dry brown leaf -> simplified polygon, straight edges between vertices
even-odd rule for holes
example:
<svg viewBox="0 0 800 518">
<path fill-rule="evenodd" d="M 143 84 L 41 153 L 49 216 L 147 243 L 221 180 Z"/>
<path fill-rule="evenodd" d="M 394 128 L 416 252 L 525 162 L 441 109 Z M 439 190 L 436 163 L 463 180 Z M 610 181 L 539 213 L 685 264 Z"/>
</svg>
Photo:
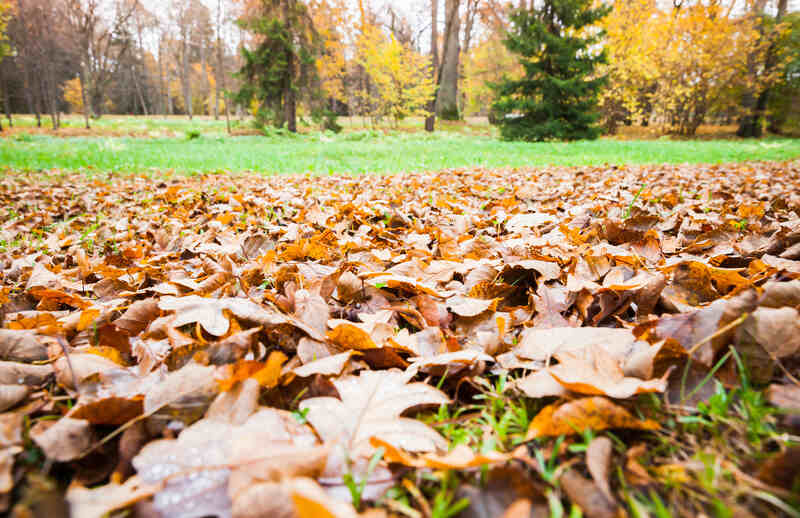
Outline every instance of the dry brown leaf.
<svg viewBox="0 0 800 518">
<path fill-rule="evenodd" d="M 301 377 L 308 377 L 316 374 L 327 375 L 340 375 L 351 357 L 357 354 L 356 351 L 351 350 L 338 354 L 319 359 L 305 364 L 299 367 L 292 369 L 293 373 Z"/>
<path fill-rule="evenodd" d="M 334 325 L 333 329 L 327 333 L 327 339 L 339 347 L 344 349 L 361 351 L 362 350 L 374 349 L 379 346 L 373 340 L 369 333 L 360 327 L 350 322 L 341 322 Z"/>
<path fill-rule="evenodd" d="M 154 320 L 159 316 L 159 309 L 157 300 L 153 298 L 134 302 L 128 308 L 118 319 L 114 320 L 113 324 L 119 329 L 125 332 L 130 336 L 135 336 L 145 329 Z"/>
<path fill-rule="evenodd" d="M 364 371 L 358 376 L 350 375 L 332 381 L 342 399 L 328 397 L 306 399 L 300 405 L 303 410 L 307 409 L 307 419 L 325 443 L 344 443 L 352 455 L 370 455 L 373 449 L 369 442 L 370 438 L 377 437 L 399 448 L 413 452 L 428 452 L 446 448 L 446 443 L 440 435 L 421 422 L 399 416 L 406 410 L 413 407 L 447 404 L 450 400 L 444 393 L 424 383 L 408 383 L 412 375 L 398 370 L 380 372 Z"/>
<path fill-rule="evenodd" d="M 320 335 L 324 335 L 327 329 L 326 325 L 329 319 L 330 311 L 329 306 L 319 294 L 312 293 L 307 290 L 299 290 L 294 293 L 295 309 L 295 314 L 296 318 L 310 328 L 315 330 Z"/>
<path fill-rule="evenodd" d="M 446 307 L 455 314 L 462 317 L 475 317 L 487 311 L 494 311 L 497 306 L 498 300 L 492 300 L 472 298 L 461 296 L 450 297 L 446 302 Z"/>
<path fill-rule="evenodd" d="M 210 403 L 212 398 L 217 394 L 218 388 L 215 378 L 216 368 L 190 363 L 182 368 L 167 375 L 162 382 L 154 385 L 146 392 L 143 405 L 144 412 L 149 415 L 169 405 L 185 403 L 195 406 L 199 404 L 204 409 Z"/>
<path fill-rule="evenodd" d="M 134 476 L 130 478 L 122 484 L 113 483 L 91 489 L 76 485 L 71 485 L 67 491 L 66 498 L 70 507 L 70 514 L 75 517 L 86 518 L 102 518 L 110 513 L 124 509 L 151 496 L 156 490 L 155 486 L 143 484 L 139 478 Z"/>
<path fill-rule="evenodd" d="M 563 489 L 569 499 L 581 509 L 587 518 L 612 518 L 625 516 L 625 513 L 618 508 L 617 504 L 613 500 L 609 500 L 595 483 L 581 475 L 573 469 L 567 469 L 559 478 L 560 487 Z"/>
<path fill-rule="evenodd" d="M 609 485 L 613 447 L 611 440 L 606 437 L 596 437 L 589 443 L 586 453 L 586 460 L 587 468 L 595 483 L 605 496 L 609 502 L 615 501 Z"/>
<path fill-rule="evenodd" d="M 603 349 L 599 347 L 595 349 L 585 349 L 577 353 L 564 353 L 557 356 L 559 364 L 547 369 L 551 376 L 565 388 L 576 393 L 591 395 L 604 395 L 617 399 L 625 399 L 641 393 L 662 392 L 666 389 L 667 374 L 660 379 L 644 380 L 637 378 L 625 376 L 620 361 L 613 357 Z"/>
<path fill-rule="evenodd" d="M 25 330 L 20 330 L 0 329 L 0 360 L 5 360 L 25 362 L 41 361 L 48 359 L 47 343 L 39 338 L 35 331 Z"/>
<path fill-rule="evenodd" d="M 184 430 L 177 439 L 164 439 L 148 443 L 132 461 L 141 479 L 151 484 L 165 483 L 154 496 L 154 506 L 162 515 L 183 518 L 213 515 L 224 516 L 249 516 L 248 510 L 262 517 L 267 510 L 286 508 L 289 496 L 285 491 L 272 492 L 273 499 L 265 500 L 260 497 L 259 485 L 263 483 L 277 483 L 294 476 L 318 476 L 325 461 L 326 451 L 316 447 L 317 439 L 308 427 L 299 424 L 289 413 L 262 407 L 238 425 L 222 419 L 222 415 L 200 420 Z M 275 501 L 275 497 L 283 497 L 283 501 Z"/>
<path fill-rule="evenodd" d="M 53 375 L 54 371 L 52 365 L 31 365 L 13 362 L 0 361 L 0 385 L 11 385 L 18 384 L 30 386 L 41 386 Z"/>
<path fill-rule="evenodd" d="M 9 409 L 12 408 L 27 398 L 31 391 L 29 387 L 24 385 L 0 385 L 0 412 L 4 412 Z"/>
<path fill-rule="evenodd" d="M 546 361 L 555 354 L 581 351 L 600 346 L 616 358 L 624 358 L 625 354 L 629 352 L 636 341 L 636 337 L 629 330 L 589 327 L 575 328 L 569 327 L 547 329 L 533 328 L 527 329 L 523 332 L 519 344 L 512 350 L 517 356 L 531 360 Z"/>
<path fill-rule="evenodd" d="M 777 407 L 786 409 L 791 411 L 800 412 L 800 386 L 796 385 L 780 385 L 772 384 L 767 391 L 767 398 L 770 403 Z"/>
<path fill-rule="evenodd" d="M 332 449 L 322 476 L 323 480 L 336 487 L 331 491 L 345 499 L 348 492 L 342 478 L 348 472 L 367 481 L 364 499 L 377 498 L 393 484 L 391 473 L 380 466 L 370 473 L 367 468 L 374 448 L 369 442 L 374 436 L 399 449 L 414 452 L 429 452 L 446 449 L 447 441 L 434 430 L 420 421 L 400 416 L 403 412 L 412 407 L 433 406 L 449 403 L 449 398 L 442 392 L 424 383 L 408 383 L 413 374 L 392 369 L 388 371 L 362 371 L 359 376 L 348 375 L 332 381 L 341 398 L 319 397 L 304 400 L 300 405 L 308 421 L 325 444 L 331 445 Z"/>
<path fill-rule="evenodd" d="M 202 326 L 205 331 L 214 336 L 224 336 L 230 328 L 230 321 L 225 315 L 226 310 L 240 319 L 264 326 L 275 326 L 290 323 L 289 319 L 278 312 L 269 310 L 247 299 L 239 298 L 208 298 L 194 295 L 183 297 L 162 297 L 158 304 L 159 309 L 167 311 L 175 311 L 175 320 L 171 323 L 175 327 L 180 327 L 187 324 L 196 323 Z M 312 330 L 313 336 L 318 336 Z"/>
<path fill-rule="evenodd" d="M 603 397 L 588 397 L 561 404 L 557 403 L 549 405 L 540 411 L 532 421 L 528 429 L 526 438 L 530 440 L 538 437 L 581 434 L 586 429 L 597 431 L 620 428 L 643 430 L 655 430 L 661 427 L 657 422 L 650 420 L 640 420 L 636 418 L 626 409 Z"/>
<path fill-rule="evenodd" d="M 30 436 L 43 451 L 48 458 L 60 462 L 64 462 L 74 460 L 84 455 L 92 444 L 94 437 L 90 423 L 86 420 L 63 417 L 57 421 L 40 421 L 31 428 Z"/>
<path fill-rule="evenodd" d="M 800 480 L 800 446 L 792 446 L 787 449 L 771 456 L 767 461 L 763 462 L 756 473 L 756 477 L 760 480 L 772 486 L 782 488 L 788 491 L 792 491 Z"/>
</svg>

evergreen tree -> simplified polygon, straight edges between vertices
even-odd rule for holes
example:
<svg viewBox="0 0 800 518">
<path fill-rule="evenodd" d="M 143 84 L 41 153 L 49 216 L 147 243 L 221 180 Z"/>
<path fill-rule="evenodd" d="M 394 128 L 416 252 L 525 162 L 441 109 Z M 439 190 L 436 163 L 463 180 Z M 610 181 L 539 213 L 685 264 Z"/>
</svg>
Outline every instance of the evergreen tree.
<svg viewBox="0 0 800 518">
<path fill-rule="evenodd" d="M 255 50 L 242 49 L 244 63 L 238 74 L 244 82 L 235 99 L 240 103 L 247 105 L 254 99 L 259 102 L 257 120 L 263 124 L 269 121 L 276 127 L 286 126 L 289 131 L 296 132 L 296 116 L 298 97 L 303 93 L 313 94 L 313 87 L 318 84 L 314 63 L 319 51 L 319 39 L 305 5 L 297 0 L 262 0 L 258 15 L 240 22 L 242 27 L 257 34 L 259 43 Z"/>
<path fill-rule="evenodd" d="M 597 112 L 597 95 L 605 79 L 594 75 L 595 66 L 605 62 L 605 52 L 599 49 L 602 32 L 588 27 L 607 15 L 610 9 L 606 7 L 592 8 L 593 0 L 544 0 L 542 7 L 516 10 L 511 16 L 512 26 L 504 42 L 509 50 L 519 55 L 525 76 L 518 80 L 505 79 L 502 83 L 493 86 L 498 97 L 492 108 L 493 120 L 499 125 L 503 138 L 510 140 L 540 141 L 550 139 L 571 140 L 596 138 L 601 131 L 594 124 L 599 116 Z"/>
</svg>

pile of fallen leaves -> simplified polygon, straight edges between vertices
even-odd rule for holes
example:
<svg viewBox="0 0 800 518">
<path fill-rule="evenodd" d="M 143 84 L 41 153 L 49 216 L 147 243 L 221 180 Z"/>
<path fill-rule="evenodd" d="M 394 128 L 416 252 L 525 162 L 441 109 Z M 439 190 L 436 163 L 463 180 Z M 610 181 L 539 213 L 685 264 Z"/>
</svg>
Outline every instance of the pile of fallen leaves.
<svg viewBox="0 0 800 518">
<path fill-rule="evenodd" d="M 800 162 L 706 166 L 671 166 L 452 171 L 389 176 L 309 177 L 200 176 L 157 179 L 133 176 L 6 175 L 0 181 L 0 506 L 15 516 L 106 516 L 220 517 L 405 516 L 412 518 L 559 516 L 774 515 L 798 516 L 800 375 Z"/>
</svg>

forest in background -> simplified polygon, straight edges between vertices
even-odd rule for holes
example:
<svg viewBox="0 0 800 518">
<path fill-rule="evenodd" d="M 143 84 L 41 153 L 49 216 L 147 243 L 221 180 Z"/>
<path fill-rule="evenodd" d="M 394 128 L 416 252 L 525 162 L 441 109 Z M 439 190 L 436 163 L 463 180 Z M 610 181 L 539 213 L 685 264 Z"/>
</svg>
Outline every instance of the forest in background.
<svg viewBox="0 0 800 518">
<path fill-rule="evenodd" d="M 9 123 L 14 112 L 47 116 L 56 129 L 62 113 L 84 113 L 86 125 L 105 114 L 212 116 L 218 118 L 257 115 L 266 103 L 241 101 L 245 57 L 262 39 L 252 23 L 271 9 L 279 13 L 283 6 L 301 7 L 305 16 L 301 27 L 316 43 L 310 74 L 302 79 L 322 95 L 298 95 L 297 115 L 310 120 L 320 107 L 335 115 L 362 116 L 372 124 L 396 124 L 400 119 L 437 112 L 441 118 L 454 119 L 475 115 L 488 116 L 496 94 L 490 85 L 522 73 L 517 58 L 504 45 L 512 9 L 534 9 L 535 0 L 416 0 L 406 3 L 372 0 L 173 0 L 153 3 L 145 0 L 12 0 L 3 4 L 5 43 L 0 51 L 0 97 Z M 701 124 L 738 124 L 741 136 L 758 136 L 764 119 L 769 131 L 793 133 L 800 124 L 800 19 L 797 2 L 786 0 L 724 0 L 702 1 L 619 0 L 602 2 L 614 8 L 593 30 L 605 30 L 602 46 L 608 61 L 596 72 L 608 78 L 600 96 L 601 124 L 610 135 L 626 124 L 653 125 L 673 133 L 693 136 Z"/>
</svg>

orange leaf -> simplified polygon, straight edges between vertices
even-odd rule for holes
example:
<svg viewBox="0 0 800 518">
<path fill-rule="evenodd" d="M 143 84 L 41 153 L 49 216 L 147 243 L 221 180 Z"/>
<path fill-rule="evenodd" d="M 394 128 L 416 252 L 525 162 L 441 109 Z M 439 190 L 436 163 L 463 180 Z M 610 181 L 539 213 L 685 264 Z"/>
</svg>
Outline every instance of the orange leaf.
<svg viewBox="0 0 800 518">
<path fill-rule="evenodd" d="M 218 381 L 219 386 L 221 391 L 229 391 L 240 381 L 250 378 L 255 378 L 263 387 L 270 388 L 276 386 L 280 376 L 282 364 L 287 360 L 286 355 L 279 351 L 272 351 L 266 362 L 262 362 L 250 360 L 240 360 L 233 364 L 227 366 L 226 377 Z"/>
<path fill-rule="evenodd" d="M 112 347 L 106 346 L 91 346 L 81 351 L 83 352 L 100 356 L 120 365 L 125 366 L 126 364 L 121 355 L 120 351 Z"/>
<path fill-rule="evenodd" d="M 509 455 L 494 451 L 476 455 L 468 446 L 461 444 L 445 455 L 430 453 L 418 456 L 414 456 L 399 449 L 387 442 L 376 437 L 371 437 L 370 442 L 374 448 L 383 447 L 385 451 L 383 457 L 387 462 L 401 464 L 411 467 L 439 469 L 464 469 L 505 462 L 510 459 Z"/>
<path fill-rule="evenodd" d="M 348 349 L 360 350 L 373 349 L 378 347 L 367 332 L 353 324 L 343 323 L 327 333 L 327 339 L 339 346 Z"/>
<path fill-rule="evenodd" d="M 81 309 L 85 309 L 91 306 L 91 303 L 76 295 L 70 294 L 60 290 L 38 287 L 32 288 L 29 292 L 33 297 L 39 299 L 41 307 L 54 307 L 61 304 Z"/>
<path fill-rule="evenodd" d="M 562 404 L 556 403 L 549 405 L 540 411 L 530 424 L 526 438 L 528 440 L 540 437 L 579 434 L 588 429 L 596 431 L 619 428 L 646 430 L 656 430 L 661 426 L 653 420 L 640 420 L 636 418 L 626 409 L 603 397 L 591 397 L 576 400 Z"/>
<path fill-rule="evenodd" d="M 281 370 L 283 365 L 288 359 L 286 355 L 279 351 L 272 351 L 269 356 L 263 368 L 256 372 L 252 377 L 257 380 L 260 385 L 267 388 L 271 388 L 277 385 L 281 374 Z"/>
<path fill-rule="evenodd" d="M 91 327 L 94 322 L 100 314 L 100 311 L 96 309 L 89 309 L 82 312 L 78 323 L 76 327 L 77 331 L 83 331 Z"/>
</svg>

